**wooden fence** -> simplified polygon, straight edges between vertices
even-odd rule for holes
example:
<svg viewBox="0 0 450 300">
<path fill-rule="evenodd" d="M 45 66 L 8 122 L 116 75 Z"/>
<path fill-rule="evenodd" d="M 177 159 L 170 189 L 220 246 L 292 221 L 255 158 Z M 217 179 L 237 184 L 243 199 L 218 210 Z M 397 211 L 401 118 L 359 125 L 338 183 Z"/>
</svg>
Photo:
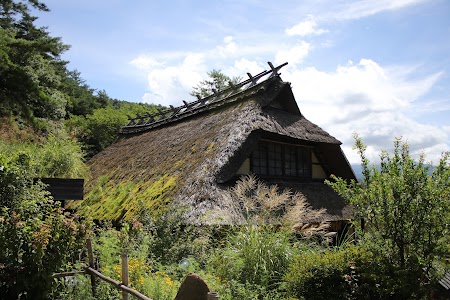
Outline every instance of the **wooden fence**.
<svg viewBox="0 0 450 300">
<path fill-rule="evenodd" d="M 82 274 L 90 275 L 91 281 L 92 293 L 95 298 L 96 296 L 96 277 L 113 285 L 122 292 L 122 300 L 129 300 L 129 296 L 130 294 L 134 296 L 140 300 L 153 300 L 148 297 L 129 287 L 128 288 L 129 281 L 128 256 L 126 253 L 121 255 L 121 278 L 122 282 L 118 282 L 111 278 L 106 276 L 95 269 L 93 252 L 92 247 L 92 242 L 89 237 L 87 240 L 87 246 L 89 262 L 89 266 L 83 265 L 83 270 L 79 271 L 74 271 L 58 273 L 54 274 L 53 277 L 57 278 Z M 213 292 L 209 292 L 207 296 L 207 300 L 215 300 L 219 299 L 218 293 Z"/>
<path fill-rule="evenodd" d="M 92 244 L 91 239 L 87 238 L 87 246 L 89 262 L 89 266 L 84 265 L 82 271 L 76 271 L 57 273 L 52 276 L 57 278 L 60 277 L 73 276 L 79 274 L 85 274 L 90 275 L 91 279 L 92 293 L 95 298 L 96 294 L 95 292 L 96 282 L 96 277 L 111 284 L 121 291 L 122 291 L 122 300 L 129 300 L 129 296 L 130 294 L 141 300 L 153 300 L 148 297 L 129 287 L 128 286 L 129 282 L 128 265 L 128 254 L 122 254 L 121 256 L 122 274 L 121 278 L 122 282 L 118 282 L 111 278 L 106 276 L 95 269 L 94 262 L 94 258 L 92 248 Z"/>
</svg>

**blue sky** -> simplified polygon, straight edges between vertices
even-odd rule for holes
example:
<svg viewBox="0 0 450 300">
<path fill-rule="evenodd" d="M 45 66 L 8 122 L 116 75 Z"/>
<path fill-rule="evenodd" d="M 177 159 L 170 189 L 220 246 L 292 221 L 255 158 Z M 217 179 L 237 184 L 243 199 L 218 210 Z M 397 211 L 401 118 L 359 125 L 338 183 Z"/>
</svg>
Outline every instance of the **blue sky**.
<svg viewBox="0 0 450 300">
<path fill-rule="evenodd" d="M 47 26 L 52 35 L 62 37 L 64 42 L 72 46 L 62 57 L 70 62 L 69 68 L 78 70 L 92 88 L 105 90 L 110 97 L 131 101 L 178 105 L 184 100 L 194 100 L 189 94 L 190 89 L 206 76 L 207 71 L 218 69 L 231 76 L 244 76 L 248 72 L 255 74 L 268 69 L 267 60 L 275 64 L 290 63 L 281 71 L 283 80 L 291 82 L 296 99 L 304 116 L 321 127 L 343 142 L 343 149 L 351 162 L 357 162 L 356 153 L 351 150 L 353 144 L 352 133 L 358 132 L 367 143 L 369 157 L 376 160 L 381 149 L 391 149 L 394 137 L 402 137 L 410 143 L 412 152 L 418 154 L 423 152 L 429 160 L 436 161 L 442 152 L 450 149 L 450 0 L 377 0 L 347 1 L 337 0 L 285 1 L 227 0 L 223 1 L 77 0 L 46 0 L 51 12 L 39 14 L 38 24 Z"/>
</svg>

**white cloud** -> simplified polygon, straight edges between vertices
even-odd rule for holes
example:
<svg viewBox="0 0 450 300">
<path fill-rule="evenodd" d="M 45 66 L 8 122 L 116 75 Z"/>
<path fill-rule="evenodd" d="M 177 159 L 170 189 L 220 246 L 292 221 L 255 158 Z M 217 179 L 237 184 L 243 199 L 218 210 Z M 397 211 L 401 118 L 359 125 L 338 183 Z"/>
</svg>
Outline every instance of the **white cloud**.
<svg viewBox="0 0 450 300">
<path fill-rule="evenodd" d="M 201 80 L 206 79 L 207 72 L 213 69 L 219 69 L 229 76 L 235 76 L 246 77 L 245 75 L 248 71 L 254 75 L 269 67 L 265 64 L 261 64 L 255 60 L 249 60 L 242 57 L 249 53 L 260 53 L 266 51 L 263 46 L 251 46 L 245 45 L 241 46 L 236 42 L 232 36 L 225 36 L 222 43 L 210 49 L 195 53 L 179 52 L 172 52 L 148 54 L 138 56 L 129 63 L 137 69 L 146 73 L 148 86 L 149 91 L 143 95 L 143 102 L 156 103 L 164 105 L 180 105 L 183 99 L 189 101 L 191 97 L 189 93 Z M 302 60 L 307 54 L 309 48 L 309 44 L 303 42 L 285 52 L 284 58 L 294 62 Z M 268 49 L 274 49 L 273 45 Z"/>
<path fill-rule="evenodd" d="M 411 150 L 418 154 L 423 150 L 429 155 L 429 159 L 436 160 L 442 151 L 449 151 L 448 141 L 450 136 L 447 129 L 439 127 L 420 123 L 410 118 L 407 114 L 413 107 L 415 102 L 422 99 L 440 77 L 440 73 L 430 75 L 423 78 L 412 80 L 407 78 L 412 74 L 405 73 L 408 68 L 403 68 L 403 72 L 398 72 L 399 68 L 384 67 L 371 60 L 363 59 L 358 63 L 340 66 L 333 72 L 325 72 L 312 68 L 305 68 L 301 69 L 293 68 L 286 69 L 283 74 L 283 79 L 292 83 L 296 99 L 302 112 L 306 118 L 319 125 L 344 143 L 344 148 L 350 161 L 354 163 L 359 162 L 356 153 L 349 151 L 353 143 L 352 136 L 353 132 L 359 133 L 370 147 L 368 153 L 371 159 L 377 160 L 380 149 L 391 149 L 394 137 L 402 137 L 411 143 Z"/>
<path fill-rule="evenodd" d="M 232 36 L 227 36 L 223 39 L 224 45 L 221 45 L 217 46 L 216 50 L 217 54 L 221 55 L 223 57 L 227 57 L 227 56 L 235 54 L 237 51 L 237 45 L 234 41 Z"/>
<path fill-rule="evenodd" d="M 244 58 L 240 58 L 242 59 L 235 60 L 233 65 L 224 69 L 223 72 L 229 76 L 242 77 L 244 81 L 246 78 L 247 80 L 246 74 L 249 73 L 253 75 L 255 75 L 259 73 L 263 70 L 267 68 L 267 65 L 264 65 L 254 60 L 249 60 Z"/>
<path fill-rule="evenodd" d="M 317 24 L 313 18 L 312 17 L 308 17 L 307 19 L 297 24 L 292 27 L 285 29 L 285 33 L 290 36 L 301 36 L 303 37 L 309 35 L 319 35 L 328 32 L 328 30 L 317 28 Z"/>
<path fill-rule="evenodd" d="M 144 55 L 140 55 L 134 59 L 129 63 L 138 69 L 145 71 L 151 70 L 153 68 L 162 66 L 164 64 L 163 62 L 159 62 L 155 59 L 151 57 Z"/>
<path fill-rule="evenodd" d="M 369 16 L 386 11 L 391 11 L 404 8 L 410 6 L 418 4 L 423 2 L 427 2 L 429 0 L 361 0 L 357 1 L 345 2 L 341 7 L 337 6 L 334 10 L 330 9 L 331 12 L 321 17 L 332 18 L 341 20 L 348 19 L 357 19 Z"/>
<path fill-rule="evenodd" d="M 275 55 L 275 63 L 277 64 L 281 64 L 287 62 L 288 62 L 293 65 L 301 64 L 305 58 L 309 53 L 311 49 L 311 44 L 304 41 L 302 41 L 290 48 L 279 50 Z"/>
<path fill-rule="evenodd" d="M 197 84 L 201 81 L 203 75 L 207 70 L 204 64 L 204 55 L 197 53 L 192 54 L 188 54 L 180 64 L 167 66 L 163 65 L 158 68 L 154 68 L 148 71 L 148 85 L 150 92 L 146 93 L 143 97 L 144 102 L 155 103 L 159 103 L 163 105 L 180 105 L 183 100 L 189 97 L 189 91 Z"/>
</svg>

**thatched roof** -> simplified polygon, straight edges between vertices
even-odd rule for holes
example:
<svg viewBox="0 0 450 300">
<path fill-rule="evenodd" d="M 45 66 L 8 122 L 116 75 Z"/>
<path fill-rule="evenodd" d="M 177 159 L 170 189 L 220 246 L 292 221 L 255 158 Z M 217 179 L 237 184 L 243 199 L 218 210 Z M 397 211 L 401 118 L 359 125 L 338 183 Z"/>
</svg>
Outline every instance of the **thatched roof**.
<svg viewBox="0 0 450 300">
<path fill-rule="evenodd" d="M 80 212 L 87 212 L 99 219 L 116 219 L 137 217 L 143 207 L 157 213 L 169 208 L 183 208 L 186 221 L 197 223 L 238 223 L 242 221 L 242 215 L 238 206 L 226 193 L 226 188 L 234 180 L 236 172 L 244 160 L 249 156 L 258 140 L 262 138 L 272 138 L 283 139 L 315 147 L 326 161 L 327 154 L 333 155 L 329 160 L 324 162 L 329 172 L 347 178 L 354 178 L 353 173 L 340 148 L 340 142 L 316 125 L 307 120 L 300 112 L 296 103 L 289 83 L 283 82 L 278 74 L 237 93 L 225 95 L 210 106 L 204 106 L 197 110 L 171 118 L 164 118 L 159 122 L 142 122 L 136 127 L 133 123 L 124 130 L 125 134 L 115 143 L 91 159 L 89 163 L 92 177 L 86 188 L 87 194 L 84 201 L 79 204 Z M 287 186 L 303 193 L 315 208 L 321 206 L 329 208 L 327 217 L 331 220 L 350 218 L 342 199 L 322 183 L 292 183 Z"/>
</svg>

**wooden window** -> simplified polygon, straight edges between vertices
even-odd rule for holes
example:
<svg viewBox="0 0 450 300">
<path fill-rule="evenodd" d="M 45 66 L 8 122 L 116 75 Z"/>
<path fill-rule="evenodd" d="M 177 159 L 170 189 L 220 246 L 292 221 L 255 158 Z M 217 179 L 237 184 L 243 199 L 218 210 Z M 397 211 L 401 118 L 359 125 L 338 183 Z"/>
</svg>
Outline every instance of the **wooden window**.
<svg viewBox="0 0 450 300">
<path fill-rule="evenodd" d="M 287 144 L 265 141 L 260 141 L 251 156 L 251 171 L 256 174 L 261 176 L 278 177 L 291 177 L 307 179 L 311 177 L 311 169 L 310 152 L 309 148 L 305 147 Z"/>
<path fill-rule="evenodd" d="M 251 163 L 251 168 L 253 173 L 261 175 L 268 175 L 268 163 L 267 159 L 268 155 L 268 145 L 266 144 L 262 144 L 264 145 L 259 145 L 257 149 L 253 152 Z"/>
</svg>

